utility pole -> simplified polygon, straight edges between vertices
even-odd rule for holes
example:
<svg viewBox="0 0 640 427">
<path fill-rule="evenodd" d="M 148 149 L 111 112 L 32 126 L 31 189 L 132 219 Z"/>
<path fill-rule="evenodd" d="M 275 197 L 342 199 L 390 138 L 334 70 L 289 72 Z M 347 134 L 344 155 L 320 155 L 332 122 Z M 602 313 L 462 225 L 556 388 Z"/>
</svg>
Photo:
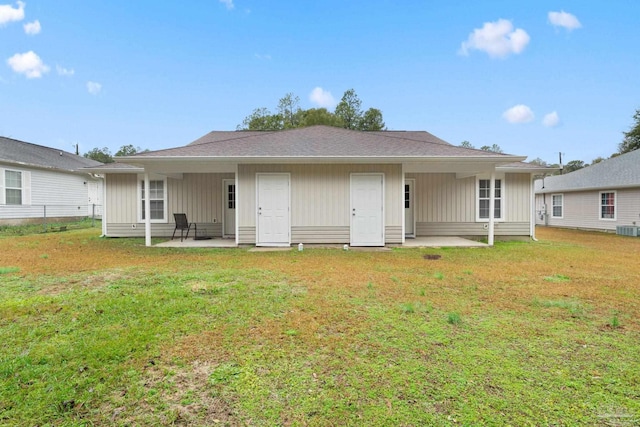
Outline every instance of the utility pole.
<svg viewBox="0 0 640 427">
<path fill-rule="evenodd" d="M 563 153 L 559 152 L 559 161 L 560 171 L 560 175 L 564 174 L 563 173 L 563 167 L 562 158 L 562 154 Z"/>
</svg>

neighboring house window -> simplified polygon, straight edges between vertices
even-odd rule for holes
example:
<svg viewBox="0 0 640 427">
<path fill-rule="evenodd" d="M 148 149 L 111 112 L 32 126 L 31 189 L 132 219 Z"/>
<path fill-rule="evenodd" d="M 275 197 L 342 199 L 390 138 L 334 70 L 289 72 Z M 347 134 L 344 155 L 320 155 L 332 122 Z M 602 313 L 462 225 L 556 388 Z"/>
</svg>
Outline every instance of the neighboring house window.
<svg viewBox="0 0 640 427">
<path fill-rule="evenodd" d="M 561 194 L 555 194 L 557 195 L 552 195 L 552 217 L 557 218 L 562 218 L 563 216 L 563 195 Z"/>
<path fill-rule="evenodd" d="M 149 197 L 150 205 L 150 220 L 153 222 L 166 222 L 166 182 L 163 180 L 149 180 L 149 191 L 146 192 L 144 180 L 140 180 L 140 218 L 143 222 L 146 219 L 145 204 L 146 197 Z"/>
<path fill-rule="evenodd" d="M 8 205 L 23 205 L 23 185 L 22 172 L 18 171 L 5 170 L 5 203 Z"/>
<path fill-rule="evenodd" d="M 600 219 L 616 219 L 615 205 L 616 193 L 614 192 L 600 192 Z"/>
<path fill-rule="evenodd" d="M 478 220 L 489 220 L 490 204 L 490 179 L 478 179 Z M 494 199 L 495 203 L 494 208 L 494 219 L 503 219 L 502 201 L 503 201 L 503 179 L 495 179 Z"/>
</svg>

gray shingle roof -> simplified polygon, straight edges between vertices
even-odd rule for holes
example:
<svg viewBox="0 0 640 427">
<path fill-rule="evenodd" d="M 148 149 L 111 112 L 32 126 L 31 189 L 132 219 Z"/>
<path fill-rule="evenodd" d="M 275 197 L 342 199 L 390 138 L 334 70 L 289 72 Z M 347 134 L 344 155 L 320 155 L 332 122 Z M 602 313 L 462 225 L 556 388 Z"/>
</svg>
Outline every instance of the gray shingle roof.
<svg viewBox="0 0 640 427">
<path fill-rule="evenodd" d="M 564 175 L 546 177 L 543 181 L 538 179 L 535 184 L 535 191 L 538 193 L 547 193 L 565 191 L 574 191 L 600 189 L 609 189 L 635 187 L 640 187 L 640 149 L 621 155 Z"/>
<path fill-rule="evenodd" d="M 454 146 L 426 132 L 416 131 L 392 131 L 364 132 L 326 126 L 313 126 L 283 131 L 248 131 L 212 132 L 183 147 L 141 153 L 128 158 L 187 157 L 191 158 L 222 157 L 236 158 L 277 157 L 366 157 L 370 158 L 401 157 L 456 157 L 491 158 L 502 157 L 507 161 L 513 156 Z"/>
<path fill-rule="evenodd" d="M 3 162 L 36 167 L 62 170 L 76 172 L 82 168 L 102 165 L 102 163 L 67 152 L 61 150 L 38 145 L 5 137 L 0 137 L 0 161 Z"/>
</svg>

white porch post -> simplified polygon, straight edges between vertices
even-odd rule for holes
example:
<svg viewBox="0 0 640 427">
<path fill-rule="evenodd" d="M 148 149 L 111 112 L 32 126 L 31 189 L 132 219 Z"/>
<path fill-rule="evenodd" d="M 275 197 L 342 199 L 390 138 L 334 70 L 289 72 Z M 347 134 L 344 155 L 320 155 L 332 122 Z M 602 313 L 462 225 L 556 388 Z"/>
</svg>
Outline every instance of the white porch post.
<svg viewBox="0 0 640 427">
<path fill-rule="evenodd" d="M 151 244 L 151 238 L 150 205 L 150 184 L 149 173 L 145 170 L 144 179 L 144 201 L 145 207 L 144 206 L 145 217 L 145 245 L 150 248 Z"/>
<path fill-rule="evenodd" d="M 490 196 L 489 221 L 488 238 L 488 242 L 489 246 L 494 246 L 494 239 L 495 217 L 495 170 L 492 170 L 490 178 Z"/>
<path fill-rule="evenodd" d="M 536 209 L 535 208 L 535 176 L 531 173 L 530 200 L 530 234 L 531 238 L 535 241 L 536 240 L 535 233 Z"/>
<path fill-rule="evenodd" d="M 406 178 L 404 170 L 404 163 L 401 166 L 401 174 L 402 178 L 401 180 L 400 187 L 401 201 L 400 199 L 401 207 L 401 213 L 402 211 L 401 219 L 402 227 L 401 236 L 401 244 L 404 245 L 405 243 L 406 230 L 405 229 L 406 225 L 405 210 L 406 212 L 405 205 L 405 182 Z M 410 202 L 413 204 L 413 201 Z"/>
<path fill-rule="evenodd" d="M 235 244 L 239 246 L 239 222 L 240 202 L 241 198 L 239 197 L 240 191 L 238 175 L 239 166 L 236 163 L 234 176 L 235 190 Z"/>
<path fill-rule="evenodd" d="M 102 199 L 103 203 L 102 204 L 102 237 L 107 236 L 107 174 L 104 174 L 102 180 L 102 194 L 103 192 Z"/>
</svg>

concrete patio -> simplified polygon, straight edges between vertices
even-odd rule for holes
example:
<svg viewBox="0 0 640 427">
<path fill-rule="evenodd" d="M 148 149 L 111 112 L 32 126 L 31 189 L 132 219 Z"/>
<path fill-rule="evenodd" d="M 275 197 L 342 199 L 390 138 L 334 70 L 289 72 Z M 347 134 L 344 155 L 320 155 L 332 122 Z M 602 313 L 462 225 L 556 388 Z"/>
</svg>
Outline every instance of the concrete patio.
<svg viewBox="0 0 640 427">
<path fill-rule="evenodd" d="M 489 247 L 488 244 L 476 241 L 453 236 L 443 236 L 439 237 L 430 237 L 406 238 L 404 245 L 397 245 L 401 247 L 412 248 L 443 247 Z M 224 239 L 218 238 L 203 240 L 196 240 L 190 238 L 182 241 L 178 239 L 170 240 L 156 244 L 155 247 L 194 248 L 232 248 L 237 247 L 234 239 Z M 305 245 L 305 248 L 343 248 L 343 244 L 336 244 L 334 245 Z M 361 247 L 363 248 L 349 247 L 353 250 L 364 250 L 383 249 L 381 248 L 371 248 Z M 292 244 L 291 249 L 297 249 L 297 244 Z M 267 250 L 274 248 L 263 248 Z M 283 250 L 283 248 L 278 248 L 278 250 Z M 396 245 L 389 245 L 392 247 Z"/>
</svg>

